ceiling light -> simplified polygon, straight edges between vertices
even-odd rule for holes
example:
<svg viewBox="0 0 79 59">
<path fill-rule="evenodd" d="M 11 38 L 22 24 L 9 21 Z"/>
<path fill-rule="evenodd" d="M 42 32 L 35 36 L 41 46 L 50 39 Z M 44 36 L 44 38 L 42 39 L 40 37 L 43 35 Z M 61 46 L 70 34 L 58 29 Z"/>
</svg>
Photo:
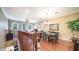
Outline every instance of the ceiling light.
<svg viewBox="0 0 79 59">
<path fill-rule="evenodd" d="M 24 12 L 26 13 L 29 13 L 30 11 L 28 9 Z"/>
</svg>

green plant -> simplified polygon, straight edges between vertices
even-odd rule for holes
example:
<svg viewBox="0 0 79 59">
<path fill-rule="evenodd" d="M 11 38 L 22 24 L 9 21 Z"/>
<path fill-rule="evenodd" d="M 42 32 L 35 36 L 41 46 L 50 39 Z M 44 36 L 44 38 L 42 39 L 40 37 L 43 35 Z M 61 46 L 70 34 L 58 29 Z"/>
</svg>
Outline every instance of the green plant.
<svg viewBox="0 0 79 59">
<path fill-rule="evenodd" d="M 79 17 L 78 19 L 71 21 L 68 22 L 68 28 L 70 28 L 72 32 L 73 31 L 79 31 Z"/>
<path fill-rule="evenodd" d="M 68 28 L 72 31 L 72 33 L 76 32 L 77 33 L 73 35 L 75 35 L 78 34 L 79 30 L 79 17 L 78 19 L 70 21 L 66 24 L 68 24 Z"/>
</svg>

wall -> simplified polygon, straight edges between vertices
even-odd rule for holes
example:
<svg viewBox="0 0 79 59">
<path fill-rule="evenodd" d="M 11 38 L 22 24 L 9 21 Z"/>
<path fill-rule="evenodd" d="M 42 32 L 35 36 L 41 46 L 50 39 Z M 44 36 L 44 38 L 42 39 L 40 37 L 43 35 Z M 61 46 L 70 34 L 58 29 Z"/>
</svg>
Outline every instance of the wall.
<svg viewBox="0 0 79 59">
<path fill-rule="evenodd" d="M 74 19 L 79 18 L 79 11 L 78 13 L 70 14 L 68 15 L 55 18 L 50 18 L 49 20 L 42 23 L 43 29 L 44 31 L 48 32 L 49 30 L 49 24 L 59 24 L 59 31 L 60 35 L 59 33 L 59 39 L 70 41 L 72 40 L 70 40 L 72 36 L 72 35 L 70 31 L 67 27 L 67 22 L 72 20 L 76 20 Z M 43 25 L 46 24 L 48 25 Z"/>
<path fill-rule="evenodd" d="M 3 12 L 0 7 L 0 51 L 4 50 L 4 46 L 5 36 L 5 31 L 3 30 L 8 29 L 8 21 L 4 14 L 3 13 Z"/>
<path fill-rule="evenodd" d="M 8 29 L 8 20 L 4 14 L 1 8 L 0 9 L 0 29 L 4 29 L 2 30 Z"/>
</svg>

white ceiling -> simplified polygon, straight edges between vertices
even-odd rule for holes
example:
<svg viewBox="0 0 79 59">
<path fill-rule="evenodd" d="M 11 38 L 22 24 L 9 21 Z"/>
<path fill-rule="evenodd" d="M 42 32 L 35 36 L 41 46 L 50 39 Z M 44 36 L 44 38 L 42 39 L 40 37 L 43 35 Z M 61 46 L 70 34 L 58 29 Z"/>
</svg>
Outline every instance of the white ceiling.
<svg viewBox="0 0 79 59">
<path fill-rule="evenodd" d="M 49 17 L 57 17 L 69 14 L 74 13 L 79 11 L 79 8 L 77 7 L 57 7 L 59 8 L 55 7 L 5 7 L 1 9 L 3 10 L 3 11 L 7 17 L 13 20 L 25 21 L 27 19 L 31 22 L 36 22 L 40 21 L 45 20 Z"/>
</svg>

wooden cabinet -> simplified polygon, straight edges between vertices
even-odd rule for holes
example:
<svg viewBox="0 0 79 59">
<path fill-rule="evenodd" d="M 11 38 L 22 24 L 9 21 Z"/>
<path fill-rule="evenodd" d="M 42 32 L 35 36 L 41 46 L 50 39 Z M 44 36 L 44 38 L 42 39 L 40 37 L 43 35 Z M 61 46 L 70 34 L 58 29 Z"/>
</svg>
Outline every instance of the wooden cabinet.
<svg viewBox="0 0 79 59">
<path fill-rule="evenodd" d="M 33 35 L 31 33 L 21 32 L 23 31 L 18 31 L 18 38 L 20 46 L 20 50 L 23 51 L 33 51 Z"/>
</svg>

